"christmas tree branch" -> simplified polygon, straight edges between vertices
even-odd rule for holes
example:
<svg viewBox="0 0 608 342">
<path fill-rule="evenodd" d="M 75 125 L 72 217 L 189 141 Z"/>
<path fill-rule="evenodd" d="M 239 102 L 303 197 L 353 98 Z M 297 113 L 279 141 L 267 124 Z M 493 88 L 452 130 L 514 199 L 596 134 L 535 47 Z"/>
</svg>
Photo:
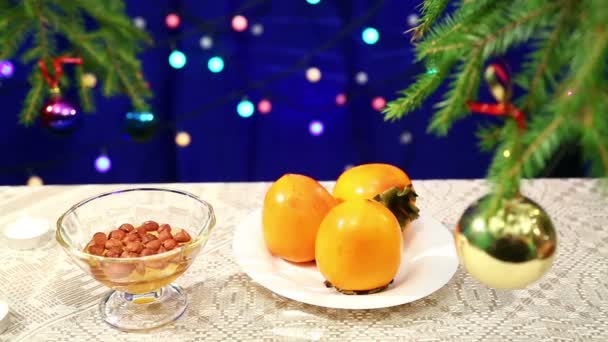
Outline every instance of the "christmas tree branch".
<svg viewBox="0 0 608 342">
<path fill-rule="evenodd" d="M 472 44 L 475 46 L 480 46 L 484 48 L 484 57 L 488 57 L 497 54 L 501 54 L 505 52 L 507 48 L 518 42 L 526 41 L 531 37 L 535 30 L 547 24 L 552 15 L 552 11 L 562 3 L 557 1 L 547 3 L 543 6 L 532 12 L 528 12 L 527 8 L 523 8 L 519 11 L 513 11 L 511 15 L 504 17 L 506 22 L 501 28 L 477 40 Z"/>
<path fill-rule="evenodd" d="M 503 127 L 496 125 L 491 125 L 489 126 L 482 126 L 477 130 L 476 135 L 479 140 L 479 146 L 482 151 L 490 151 L 494 149 L 499 142 L 503 131 Z"/>
<path fill-rule="evenodd" d="M 515 177 L 522 173 L 523 168 L 527 176 L 533 176 L 538 173 L 538 170 L 543 168 L 546 160 L 550 154 L 567 138 L 567 132 L 558 132 L 561 126 L 567 122 L 567 118 L 574 113 L 586 111 L 580 109 L 584 104 L 583 97 L 572 98 L 565 89 L 575 89 L 591 94 L 595 86 L 594 78 L 598 73 L 602 75 L 605 70 L 604 61 L 608 52 L 607 35 L 602 23 L 595 31 L 583 38 L 580 48 L 588 52 L 572 62 L 571 76 L 564 81 L 556 93 L 555 104 L 550 107 L 554 113 L 553 118 L 539 126 L 543 130 L 537 131 L 531 128 L 526 132 L 526 136 L 535 138 L 527 146 L 512 167 L 507 170 L 505 177 Z M 532 156 L 537 165 L 529 164 Z M 544 151 L 539 149 L 543 144 L 547 146 Z"/>
<path fill-rule="evenodd" d="M 549 125 L 544 128 L 536 137 L 530 145 L 528 145 L 521 155 L 517 160 L 514 166 L 509 169 L 506 173 L 506 177 L 514 177 L 521 173 L 524 165 L 537 150 L 538 152 L 540 145 L 547 141 L 550 136 L 556 132 L 556 131 L 564 121 L 566 119 L 562 116 L 556 116 L 553 120 L 549 122 Z"/>
<path fill-rule="evenodd" d="M 594 175 L 606 177 L 608 176 L 608 131 L 605 126 L 608 124 L 600 119 L 599 121 L 594 119 L 594 114 L 588 106 L 583 115 L 584 134 L 581 140 L 583 145 L 586 149 L 586 157 L 592 164 Z M 598 158 L 594 157 L 596 153 L 600 157 Z M 606 110 L 605 106 L 601 109 Z"/>
<path fill-rule="evenodd" d="M 443 20 L 432 28 L 427 37 L 417 45 L 417 60 L 421 60 L 432 54 L 425 52 L 431 49 L 434 53 L 455 50 L 462 48 L 471 43 L 467 40 L 462 40 L 463 36 L 467 34 L 480 22 L 505 9 L 503 0 L 479 0 L 474 2 L 466 3 L 459 7 L 453 15 L 447 14 Z"/>
<path fill-rule="evenodd" d="M 480 76 L 480 70 L 483 62 L 481 54 L 481 49 L 478 47 L 473 49 L 460 66 L 458 71 L 450 85 L 450 89 L 447 91 L 443 101 L 440 102 L 435 106 L 440 109 L 433 117 L 429 126 L 428 130 L 439 135 L 446 135 L 450 127 L 454 121 L 468 113 L 466 106 L 467 101 L 476 97 L 475 94 L 478 88 Z"/>
<path fill-rule="evenodd" d="M 76 77 L 78 85 L 78 91 L 81 104 L 84 111 L 92 111 L 94 107 L 93 98 L 91 90 L 84 82 L 84 74 L 82 65 L 78 65 L 76 68 Z"/>
<path fill-rule="evenodd" d="M 19 46 L 27 35 L 31 28 L 30 23 L 21 13 L 12 10 L 4 16 L 0 18 L 0 60 L 4 60 L 9 58 L 9 56 L 13 55 Z"/>
<path fill-rule="evenodd" d="M 449 0 L 431 0 L 429 1 L 424 1 L 421 8 L 422 16 L 420 19 L 420 24 L 407 32 L 413 31 L 412 41 L 422 38 L 442 14 L 449 2 Z"/>
<path fill-rule="evenodd" d="M 445 62 L 441 63 L 437 66 L 430 67 L 425 74 L 418 78 L 416 82 L 405 90 L 401 91 L 401 97 L 394 101 L 389 102 L 383 111 L 385 115 L 385 120 L 392 121 L 399 119 L 406 113 L 408 113 L 420 107 L 425 99 L 434 91 L 437 89 L 449 73 L 452 66 L 455 62 L 455 60 L 446 60 Z"/>
<path fill-rule="evenodd" d="M 43 104 L 46 87 L 46 85 L 43 80 L 38 71 L 38 67 L 36 65 L 30 79 L 31 88 L 26 97 L 24 101 L 23 109 L 20 115 L 20 123 L 26 126 L 33 124 L 34 120 L 38 115 L 38 111 Z"/>
<path fill-rule="evenodd" d="M 113 52 L 109 45 L 106 45 L 107 52 L 110 57 L 110 60 L 114 68 L 122 86 L 130 97 L 133 103 L 134 108 L 138 111 L 148 111 L 149 109 L 143 98 L 139 95 L 137 91 L 133 86 L 133 81 L 129 79 L 123 71 L 121 60 Z"/>
<path fill-rule="evenodd" d="M 547 24 L 552 15 L 552 10 L 557 9 L 561 2 L 549 2 L 532 11 L 524 4 L 519 10 L 507 10 L 497 5 L 493 7 L 491 11 L 487 13 L 485 18 L 479 20 L 474 27 L 470 27 L 467 34 L 452 35 L 448 34 L 434 40 L 427 44 L 420 44 L 418 59 L 438 53 L 444 54 L 449 52 L 456 53 L 466 48 L 475 47 L 482 47 L 484 58 L 504 52 L 510 46 L 516 42 L 526 41 L 534 33 L 537 28 Z M 514 6 L 512 3 L 507 6 Z M 544 20 L 540 20 L 542 16 Z"/>
<path fill-rule="evenodd" d="M 492 210 L 499 207 L 502 199 L 506 197 L 512 197 L 518 193 L 520 184 L 521 177 L 520 173 L 509 177 L 505 173 L 518 161 L 513 157 L 521 154 L 522 145 L 521 140 L 521 133 L 519 129 L 516 125 L 513 120 L 509 120 L 504 126 L 498 140 L 499 143 L 488 171 L 488 176 L 493 186 L 493 198 L 490 204 Z"/>
<path fill-rule="evenodd" d="M 32 0 L 16 1 L 0 0 L 0 59 L 11 58 L 25 41 L 33 44 L 20 56 L 23 63 L 36 63 L 41 59 L 48 65 L 54 58 L 64 55 L 82 56 L 84 60 L 83 67 L 76 70 L 78 91 L 81 102 L 86 112 L 94 108 L 91 91 L 82 82 L 81 76 L 86 72 L 93 72 L 100 76 L 103 84 L 103 94 L 108 96 L 123 92 L 129 96 L 135 109 L 144 110 L 148 108 L 146 100 L 152 95 L 141 76 L 141 66 L 135 55 L 142 49 L 142 43 L 151 42 L 150 37 L 143 31 L 133 25 L 125 12 L 123 0 Z M 30 84 L 32 88 L 25 99 L 25 103 L 19 117 L 22 124 L 29 125 L 37 118 L 39 106 L 43 102 L 48 86 L 41 77 L 33 77 L 34 73 L 39 74 L 38 66 L 34 65 L 31 69 Z M 56 41 L 69 42 L 69 47 L 62 50 L 57 48 Z M 68 87 L 70 83 L 68 77 L 64 77 L 60 79 L 60 87 Z M 52 74 L 54 68 L 49 68 Z"/>
<path fill-rule="evenodd" d="M 531 79 L 528 83 L 526 76 L 522 77 L 524 81 L 518 82 L 521 86 L 523 82 L 529 84 L 525 87 L 529 91 L 521 110 L 528 111 L 536 107 L 541 100 L 535 97 L 541 94 L 544 99 L 546 96 L 546 86 L 543 81 L 546 72 L 553 73 L 557 72 L 557 68 L 562 67 L 561 63 L 553 63 L 549 65 L 550 58 L 555 55 L 557 46 L 561 38 L 561 35 L 568 18 L 568 12 L 564 11 L 548 38 L 543 42 L 543 46 L 538 50 L 533 53 L 531 68 L 524 69 L 529 73 L 533 67 L 533 75 Z"/>
</svg>

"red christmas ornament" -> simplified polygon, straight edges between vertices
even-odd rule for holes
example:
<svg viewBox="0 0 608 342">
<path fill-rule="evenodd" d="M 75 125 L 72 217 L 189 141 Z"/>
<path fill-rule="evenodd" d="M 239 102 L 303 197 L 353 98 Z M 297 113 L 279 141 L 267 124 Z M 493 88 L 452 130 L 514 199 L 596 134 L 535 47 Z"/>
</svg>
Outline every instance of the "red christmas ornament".
<svg viewBox="0 0 608 342">
<path fill-rule="evenodd" d="M 486 68 L 485 77 L 491 92 L 498 103 L 481 103 L 468 100 L 467 105 L 470 111 L 493 116 L 511 116 L 517 123 L 520 130 L 525 130 L 526 126 L 526 119 L 524 114 L 521 110 L 514 106 L 511 101 L 512 91 L 512 82 L 506 70 L 499 64 L 493 63 Z"/>
<path fill-rule="evenodd" d="M 77 125 L 79 117 L 79 111 L 70 103 L 61 98 L 61 96 L 53 96 L 42 106 L 41 114 L 42 124 L 47 128 L 56 133 L 66 133 L 72 131 Z"/>
<path fill-rule="evenodd" d="M 39 67 L 44 78 L 50 88 L 51 96 L 45 103 L 40 110 L 42 123 L 44 127 L 55 133 L 67 133 L 72 131 L 78 124 L 80 115 L 78 109 L 68 101 L 63 99 L 59 88 L 59 80 L 63 73 L 62 64 L 81 64 L 83 60 L 79 58 L 61 57 L 53 59 L 54 77 L 51 77 L 43 60 L 38 61 Z"/>
</svg>

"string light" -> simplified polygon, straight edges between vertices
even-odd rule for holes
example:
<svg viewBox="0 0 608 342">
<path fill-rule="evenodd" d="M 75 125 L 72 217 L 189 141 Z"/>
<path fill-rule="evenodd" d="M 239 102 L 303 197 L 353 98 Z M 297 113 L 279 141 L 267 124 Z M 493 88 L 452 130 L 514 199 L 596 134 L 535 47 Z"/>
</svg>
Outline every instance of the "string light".
<svg viewBox="0 0 608 342">
<path fill-rule="evenodd" d="M 133 19 L 133 23 L 136 27 L 141 29 L 145 29 L 146 25 L 146 22 L 144 18 L 138 16 Z"/>
<path fill-rule="evenodd" d="M 206 50 L 211 48 L 213 45 L 213 39 L 210 37 L 205 35 L 204 37 L 203 35 L 199 41 L 201 48 Z"/>
<path fill-rule="evenodd" d="M 259 36 L 262 35 L 264 30 L 263 25 L 258 23 L 259 24 L 254 24 L 251 29 L 251 33 L 255 36 Z"/>
<path fill-rule="evenodd" d="M 407 18 L 407 22 L 409 26 L 416 26 L 419 20 L 419 18 L 417 14 L 409 14 Z"/>
<path fill-rule="evenodd" d="M 176 145 L 183 148 L 189 146 L 191 142 L 191 138 L 190 134 L 184 131 L 181 131 L 177 133 L 175 137 L 175 141 Z"/>
<path fill-rule="evenodd" d="M 317 120 L 314 120 L 310 122 L 309 127 L 309 133 L 313 136 L 320 136 L 322 133 L 323 135 L 324 127 L 324 126 L 322 122 Z"/>
<path fill-rule="evenodd" d="M 434 67 L 432 67 L 428 69 L 426 73 L 427 74 L 431 75 L 436 74 L 438 73 L 438 69 Z"/>
<path fill-rule="evenodd" d="M 215 57 L 211 57 L 208 61 L 208 67 L 210 71 L 214 73 L 218 73 L 222 71 L 224 68 L 224 62 L 222 58 L 218 56 L 213 56 Z"/>
<path fill-rule="evenodd" d="M 319 4 L 321 0 L 306 0 L 308 4 L 314 5 Z"/>
<path fill-rule="evenodd" d="M 262 99 L 258 104 L 257 108 L 261 115 L 262 114 L 267 114 L 271 112 L 272 106 L 271 102 L 267 99 Z"/>
<path fill-rule="evenodd" d="M 187 61 L 185 54 L 178 50 L 173 50 L 169 56 L 169 63 L 172 67 L 176 69 L 180 69 L 184 67 Z"/>
<path fill-rule="evenodd" d="M 38 186 L 42 186 L 44 183 L 41 177 L 40 177 L 36 175 L 31 175 L 28 179 L 26 184 L 31 187 Z"/>
<path fill-rule="evenodd" d="M 9 78 L 13 76 L 14 72 L 14 67 L 12 63 L 8 60 L 3 60 L 1 61 L 0 62 L 0 78 Z"/>
<path fill-rule="evenodd" d="M 311 67 L 306 70 L 306 77 L 309 82 L 314 83 L 318 82 L 321 78 L 321 72 L 318 68 L 314 67 Z"/>
<path fill-rule="evenodd" d="M 250 117 L 254 114 L 255 108 L 252 102 L 248 100 L 241 100 L 237 106 L 237 111 L 238 115 L 244 118 L 246 118 Z"/>
<path fill-rule="evenodd" d="M 345 94 L 344 93 L 340 93 L 336 96 L 335 101 L 338 106 L 342 106 L 346 104 L 347 98 Z"/>
<path fill-rule="evenodd" d="M 366 44 L 371 45 L 376 44 L 380 38 L 378 30 L 372 27 L 366 27 L 362 32 L 362 39 Z"/>
<path fill-rule="evenodd" d="M 503 155 L 505 158 L 509 158 L 511 155 L 511 154 L 510 150 L 506 149 L 503 151 Z"/>
<path fill-rule="evenodd" d="M 407 131 L 403 131 L 405 132 L 402 132 L 399 138 L 400 144 L 405 145 L 410 144 L 412 140 L 413 137 L 411 132 Z"/>
<path fill-rule="evenodd" d="M 154 114 L 149 112 L 129 112 L 125 115 L 127 119 L 132 119 L 141 122 L 150 122 L 154 120 Z"/>
<path fill-rule="evenodd" d="M 567 91 L 567 96 L 570 96 L 574 93 L 570 90 Z"/>
<path fill-rule="evenodd" d="M 97 83 L 97 79 L 95 75 L 91 73 L 84 73 L 82 77 L 82 82 L 83 86 L 89 88 L 93 88 L 95 87 Z"/>
<path fill-rule="evenodd" d="M 237 15 L 233 17 L 232 22 L 232 29 L 238 32 L 242 32 L 246 30 L 248 26 L 248 23 L 247 18 L 241 15 Z"/>
<path fill-rule="evenodd" d="M 368 81 L 368 74 L 362 71 L 358 71 L 355 76 L 355 80 L 357 84 L 362 85 L 366 84 Z"/>
<path fill-rule="evenodd" d="M 175 29 L 178 27 L 179 27 L 181 21 L 179 16 L 178 15 L 174 13 L 171 13 L 166 16 L 165 21 L 166 26 L 171 29 Z"/>
<path fill-rule="evenodd" d="M 383 97 L 379 96 L 378 96 L 373 99 L 371 104 L 373 109 L 379 111 L 383 109 L 386 105 L 386 101 Z"/>
<path fill-rule="evenodd" d="M 111 168 L 111 161 L 109 157 L 105 154 L 102 154 L 95 159 L 95 169 L 100 173 L 104 173 L 108 172 Z"/>
</svg>

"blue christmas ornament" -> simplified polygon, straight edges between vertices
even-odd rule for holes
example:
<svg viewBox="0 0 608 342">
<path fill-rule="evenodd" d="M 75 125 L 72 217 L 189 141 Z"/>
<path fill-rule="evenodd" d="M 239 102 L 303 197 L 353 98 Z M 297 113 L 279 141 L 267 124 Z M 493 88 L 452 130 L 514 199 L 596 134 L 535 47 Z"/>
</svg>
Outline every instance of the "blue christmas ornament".
<svg viewBox="0 0 608 342">
<path fill-rule="evenodd" d="M 154 135 L 156 130 L 157 122 L 156 116 L 152 113 L 148 112 L 128 112 L 125 116 L 124 126 L 125 130 L 133 140 L 140 142 L 144 142 L 150 140 Z"/>
</svg>

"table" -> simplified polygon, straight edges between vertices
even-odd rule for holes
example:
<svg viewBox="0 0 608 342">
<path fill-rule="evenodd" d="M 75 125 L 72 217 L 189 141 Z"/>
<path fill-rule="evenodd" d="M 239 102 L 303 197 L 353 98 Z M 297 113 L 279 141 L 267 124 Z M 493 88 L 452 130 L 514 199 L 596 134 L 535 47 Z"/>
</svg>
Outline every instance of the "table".
<svg viewBox="0 0 608 342">
<path fill-rule="evenodd" d="M 309 340 L 454 341 L 608 341 L 608 196 L 601 196 L 599 181 L 579 179 L 545 179 L 525 182 L 522 191 L 543 206 L 551 216 L 558 232 L 558 253 L 553 267 L 544 278 L 526 289 L 513 291 L 489 289 L 473 279 L 461 268 L 447 285 L 430 296 L 412 303 L 388 309 L 355 311 L 320 308 L 282 298 L 251 282 L 234 261 L 232 254 L 233 231 L 242 218 L 260 208 L 268 183 L 163 184 L 158 186 L 189 191 L 211 202 L 216 210 L 218 225 L 203 252 L 188 271 L 176 282 L 186 288 L 190 304 L 184 316 L 175 323 L 145 335 L 114 330 L 100 320 L 98 306 L 100 298 L 107 290 L 81 271 L 54 242 L 44 248 L 33 251 L 15 251 L 0 244 L 0 294 L 11 306 L 11 325 L 0 340 L 23 341 L 149 341 Z M 0 228 L 24 211 L 53 221 L 74 202 L 101 192 L 135 185 L 84 185 L 78 186 L 0 187 Z M 422 214 L 433 216 L 452 228 L 466 206 L 488 191 L 483 180 L 420 180 L 415 182 Z"/>
</svg>

